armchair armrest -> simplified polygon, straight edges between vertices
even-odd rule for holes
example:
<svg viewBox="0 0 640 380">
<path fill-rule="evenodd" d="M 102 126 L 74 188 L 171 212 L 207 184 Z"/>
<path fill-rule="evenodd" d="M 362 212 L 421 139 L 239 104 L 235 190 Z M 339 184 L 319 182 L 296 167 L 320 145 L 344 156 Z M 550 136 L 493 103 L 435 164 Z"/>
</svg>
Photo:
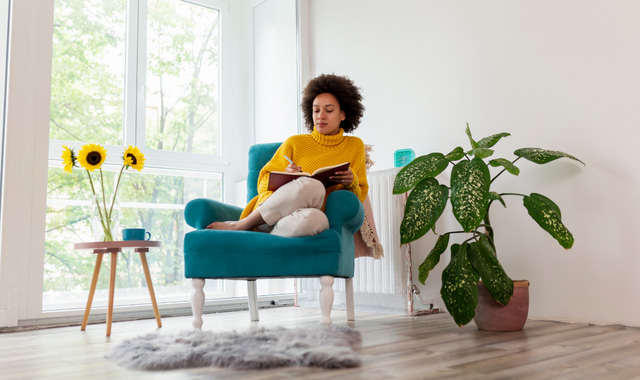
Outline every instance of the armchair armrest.
<svg viewBox="0 0 640 380">
<path fill-rule="evenodd" d="M 203 198 L 199 198 L 190 201 L 186 204 L 184 212 L 185 220 L 189 226 L 199 229 L 205 229 L 211 222 L 221 221 L 238 220 L 242 212 L 241 208 L 235 206 L 222 203 L 214 200 Z"/>
<path fill-rule="evenodd" d="M 327 199 L 325 207 L 325 213 L 329 219 L 330 228 L 336 230 L 340 235 L 342 231 L 343 226 L 353 233 L 357 232 L 360 228 L 364 219 L 364 209 L 362 203 L 354 193 L 344 190 L 339 190 L 331 193 Z"/>
</svg>

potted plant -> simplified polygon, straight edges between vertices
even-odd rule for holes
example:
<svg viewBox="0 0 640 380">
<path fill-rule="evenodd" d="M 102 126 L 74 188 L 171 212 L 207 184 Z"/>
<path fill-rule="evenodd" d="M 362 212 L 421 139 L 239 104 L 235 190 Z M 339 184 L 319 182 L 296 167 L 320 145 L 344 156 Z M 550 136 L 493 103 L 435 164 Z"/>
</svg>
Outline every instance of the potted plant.
<svg viewBox="0 0 640 380">
<path fill-rule="evenodd" d="M 583 163 L 577 158 L 562 152 L 535 148 L 524 148 L 514 151 L 515 159 L 495 158 L 484 161 L 494 154 L 492 147 L 510 133 L 499 133 L 478 140 L 474 140 L 467 123 L 466 133 L 472 148 L 466 152 L 462 147 L 457 147 L 447 154 L 431 153 L 417 158 L 403 168 L 396 176 L 393 193 L 398 194 L 411 191 L 408 197 L 400 230 L 402 245 L 416 240 L 431 230 L 438 235 L 435 245 L 419 268 L 419 281 L 424 284 L 430 272 L 440 261 L 440 257 L 448 247 L 451 234 L 465 233 L 469 237 L 461 243 L 450 245 L 451 259 L 442 274 L 441 295 L 449 312 L 459 326 L 463 326 L 474 318 L 478 304 L 479 280 L 498 305 L 508 305 L 514 293 L 514 283 L 505 272 L 498 259 L 489 210 L 496 201 L 507 207 L 503 197 L 511 196 L 522 197 L 524 206 L 531 217 L 566 249 L 571 248 L 575 239 L 562 222 L 560 209 L 552 200 L 540 194 L 497 193 L 490 188 L 495 180 L 506 172 L 517 176 L 520 169 L 514 165 L 521 158 L 541 165 L 564 157 Z M 435 226 L 450 200 L 453 215 L 461 226 L 461 230 L 442 233 L 436 232 Z M 449 186 L 439 183 L 436 177 L 452 164 Z M 492 177 L 490 167 L 501 170 Z"/>
</svg>

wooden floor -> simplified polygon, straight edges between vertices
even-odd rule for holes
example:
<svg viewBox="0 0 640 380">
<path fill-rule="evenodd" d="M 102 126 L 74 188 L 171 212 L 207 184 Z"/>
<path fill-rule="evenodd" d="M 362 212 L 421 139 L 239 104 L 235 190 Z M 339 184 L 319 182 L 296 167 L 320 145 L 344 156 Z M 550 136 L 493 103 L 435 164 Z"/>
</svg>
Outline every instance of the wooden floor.
<svg viewBox="0 0 640 380">
<path fill-rule="evenodd" d="M 21 379 L 173 379 L 325 379 L 338 380 L 367 379 L 608 379 L 640 379 L 640 329 L 632 329 L 541 321 L 528 321 L 524 331 L 511 333 L 495 333 L 478 331 L 473 323 L 459 329 L 448 315 L 442 314 L 414 317 L 356 313 L 357 321 L 349 325 L 361 331 L 363 342 L 357 349 L 364 363 L 356 369 L 330 370 L 296 367 L 257 371 L 235 371 L 226 369 L 210 368 L 156 372 L 129 371 L 102 358 L 106 351 L 125 339 L 159 330 L 163 332 L 178 331 L 190 328 L 190 317 L 164 318 L 162 329 L 155 329 L 155 320 L 148 320 L 114 323 L 111 338 L 105 337 L 105 324 L 92 324 L 82 333 L 79 326 L 0 334 L 0 380 Z M 288 307 L 261 310 L 259 323 L 250 323 L 248 311 L 205 315 L 203 329 L 215 331 L 244 331 L 261 326 L 302 327 L 316 325 L 320 315 L 318 310 Z M 345 324 L 345 312 L 333 311 L 334 323 Z"/>
</svg>

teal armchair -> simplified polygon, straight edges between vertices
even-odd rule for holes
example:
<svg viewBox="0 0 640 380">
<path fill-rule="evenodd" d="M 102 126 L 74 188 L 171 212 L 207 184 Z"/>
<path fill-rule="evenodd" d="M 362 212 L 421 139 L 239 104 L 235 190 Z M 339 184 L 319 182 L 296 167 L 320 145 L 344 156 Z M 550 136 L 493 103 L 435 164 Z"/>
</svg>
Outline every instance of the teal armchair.
<svg viewBox="0 0 640 380">
<path fill-rule="evenodd" d="M 315 236 L 290 238 L 252 231 L 233 231 L 207 230 L 206 226 L 215 221 L 238 220 L 243 209 L 209 199 L 199 198 L 188 202 L 185 209 L 185 221 L 196 230 L 185 234 L 184 245 L 185 277 L 192 279 L 192 308 L 194 317 L 193 328 L 202 329 L 202 312 L 205 298 L 203 290 L 206 279 L 247 280 L 251 321 L 259 321 L 257 304 L 256 279 L 267 278 L 286 278 L 319 277 L 321 284 L 320 296 L 321 322 L 326 325 L 331 323 L 330 315 L 334 296 L 332 288 L 335 277 L 346 278 L 347 320 L 354 320 L 353 296 L 354 254 L 354 233 L 361 227 L 364 217 L 363 205 L 353 193 L 343 190 L 333 192 L 327 199 L 325 210 L 331 228 Z M 249 168 L 247 184 L 247 197 L 250 201 L 257 193 L 257 181 L 260 170 L 272 157 L 281 143 L 256 144 L 249 149 Z"/>
</svg>

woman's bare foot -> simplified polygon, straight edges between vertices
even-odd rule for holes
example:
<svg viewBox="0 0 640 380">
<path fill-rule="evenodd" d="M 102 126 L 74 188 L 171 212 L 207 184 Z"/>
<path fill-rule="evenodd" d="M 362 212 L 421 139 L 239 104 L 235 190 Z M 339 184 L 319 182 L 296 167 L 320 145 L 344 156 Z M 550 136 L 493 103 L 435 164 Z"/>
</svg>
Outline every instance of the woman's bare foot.
<svg viewBox="0 0 640 380">
<path fill-rule="evenodd" d="M 236 221 L 232 221 L 214 222 L 208 225 L 206 229 L 223 230 L 232 230 L 249 231 L 260 224 L 264 224 L 265 222 L 258 210 L 254 210 L 249 216 L 243 219 Z"/>
<path fill-rule="evenodd" d="M 207 229 L 222 230 L 245 230 L 240 222 L 241 221 L 225 221 L 223 222 L 216 222 L 212 223 L 207 226 Z"/>
</svg>

